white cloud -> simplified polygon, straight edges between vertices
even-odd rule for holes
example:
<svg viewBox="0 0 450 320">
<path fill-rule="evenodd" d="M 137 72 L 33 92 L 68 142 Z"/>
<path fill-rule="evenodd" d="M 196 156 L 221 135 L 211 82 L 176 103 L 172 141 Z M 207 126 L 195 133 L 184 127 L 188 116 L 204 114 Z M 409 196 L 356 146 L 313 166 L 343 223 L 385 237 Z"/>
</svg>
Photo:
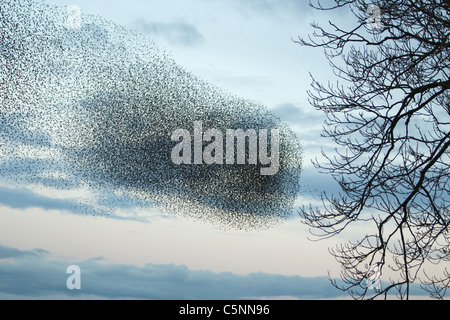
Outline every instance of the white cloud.
<svg viewBox="0 0 450 320">
<path fill-rule="evenodd" d="M 141 18 L 135 21 L 135 28 L 139 31 L 148 34 L 153 37 L 162 37 L 170 43 L 176 45 L 190 46 L 194 46 L 199 45 L 203 43 L 204 39 L 203 35 L 198 31 L 196 27 L 190 24 L 183 22 L 162 23 L 160 22 L 150 22 L 145 20 Z"/>
</svg>

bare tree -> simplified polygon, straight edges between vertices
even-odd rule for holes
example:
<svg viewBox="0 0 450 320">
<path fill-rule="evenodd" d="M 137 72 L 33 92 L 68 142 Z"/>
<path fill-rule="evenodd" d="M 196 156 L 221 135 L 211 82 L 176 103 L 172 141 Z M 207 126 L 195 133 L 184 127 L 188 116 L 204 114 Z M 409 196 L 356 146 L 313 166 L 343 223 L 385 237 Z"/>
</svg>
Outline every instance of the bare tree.
<svg viewBox="0 0 450 320">
<path fill-rule="evenodd" d="M 324 154 L 324 160 L 313 162 L 319 170 L 332 175 L 342 188 L 342 193 L 338 195 L 323 194 L 323 208 L 304 206 L 299 212 L 304 220 L 320 238 L 333 236 L 361 221 L 370 231 L 357 239 L 330 250 L 342 266 L 341 280 L 332 282 L 356 298 L 388 297 L 395 292 L 399 298 L 409 298 L 414 283 L 418 283 L 434 297 L 443 299 L 450 284 L 449 262 L 450 258 L 449 208 L 450 196 L 450 68 L 450 5 L 448 0 L 394 0 L 369 2 L 361 0 L 330 0 L 327 5 L 319 1 L 310 5 L 319 10 L 350 10 L 354 17 L 354 26 L 346 30 L 332 22 L 325 28 L 313 22 L 314 34 L 307 39 L 293 40 L 300 45 L 322 48 L 337 78 L 336 84 L 323 85 L 313 78 L 310 100 L 313 106 L 327 115 L 323 136 L 334 139 L 337 146 L 335 155 Z M 373 265 L 384 284 L 376 288 L 370 287 Z"/>
</svg>

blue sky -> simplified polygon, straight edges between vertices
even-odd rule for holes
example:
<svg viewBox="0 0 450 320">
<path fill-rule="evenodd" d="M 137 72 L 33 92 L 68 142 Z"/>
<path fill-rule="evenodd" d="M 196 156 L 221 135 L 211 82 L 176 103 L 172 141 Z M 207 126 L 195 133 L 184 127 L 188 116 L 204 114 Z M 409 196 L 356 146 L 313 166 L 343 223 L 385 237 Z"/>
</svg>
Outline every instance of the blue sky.
<svg viewBox="0 0 450 320">
<path fill-rule="evenodd" d="M 243 0 L 174 0 L 164 1 L 138 0 L 54 1 L 46 0 L 47 4 L 59 4 L 63 13 L 67 5 L 77 5 L 83 14 L 97 15 L 153 39 L 160 47 L 165 48 L 179 65 L 215 86 L 240 97 L 264 105 L 288 124 L 302 142 L 304 159 L 300 193 L 292 210 L 292 217 L 281 224 L 266 230 L 224 230 L 213 224 L 172 217 L 159 209 L 157 204 L 149 208 L 127 194 L 117 194 L 116 190 L 94 190 L 73 176 L 53 173 L 42 168 L 61 169 L 51 161 L 53 154 L 44 148 L 50 141 L 43 135 L 38 146 L 27 145 L 23 152 L 33 152 L 33 147 L 40 148 L 39 156 L 22 158 L 20 166 L 8 167 L 10 159 L 2 162 L 3 168 L 0 183 L 0 298 L 86 298 L 203 299 L 279 298 L 316 299 L 343 297 L 343 293 L 335 289 L 325 277 L 329 270 L 334 278 L 340 276 L 337 264 L 329 254 L 327 248 L 365 231 L 363 226 L 356 226 L 338 238 L 320 242 L 308 241 L 309 232 L 295 214 L 295 207 L 303 203 L 316 203 L 319 191 L 338 191 L 330 177 L 320 175 L 309 162 L 330 144 L 320 137 L 324 116 L 310 106 L 307 99 L 311 72 L 320 80 L 329 81 L 330 69 L 321 51 L 298 46 L 291 41 L 298 36 L 307 36 L 311 31 L 310 22 L 332 20 L 343 23 L 347 17 L 315 12 L 306 5 L 306 1 L 286 0 L 247 1 Z M 82 269 L 82 291 L 72 292 L 65 287 L 66 267 L 77 263 Z M 16 141 L 18 154 L 23 148 L 22 141 Z M 7 130 L 23 130 L 13 126 Z M 39 184 L 33 179 L 39 176 Z M 27 168 L 22 173 L 18 168 Z"/>
</svg>

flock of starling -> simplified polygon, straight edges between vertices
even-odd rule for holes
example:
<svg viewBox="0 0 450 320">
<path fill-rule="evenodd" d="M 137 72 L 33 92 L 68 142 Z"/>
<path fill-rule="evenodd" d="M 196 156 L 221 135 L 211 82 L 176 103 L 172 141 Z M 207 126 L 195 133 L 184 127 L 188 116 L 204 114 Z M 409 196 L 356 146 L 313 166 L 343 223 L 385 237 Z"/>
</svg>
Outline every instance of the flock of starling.
<svg viewBox="0 0 450 320">
<path fill-rule="evenodd" d="M 116 207 L 127 207 L 120 201 L 126 198 L 131 201 L 128 209 L 132 211 L 133 203 L 141 207 L 156 208 L 165 214 L 202 220 L 225 228 L 242 229 L 256 229 L 268 227 L 290 216 L 294 201 L 298 194 L 302 159 L 301 145 L 294 133 L 264 106 L 232 95 L 195 76 L 176 63 L 170 55 L 149 38 L 96 16 L 82 15 L 79 25 L 73 23 L 65 7 L 52 6 L 36 0 L 0 1 L 0 177 L 14 186 L 39 186 L 68 191 L 87 187 L 91 192 L 91 206 L 83 207 L 87 214 L 96 214 L 88 209 L 102 206 L 104 214 L 114 215 Z M 175 130 L 182 128 L 192 131 L 193 121 L 202 121 L 204 128 L 231 129 L 278 129 L 280 133 L 279 162 L 280 166 L 277 175 L 265 176 L 260 174 L 260 165 L 249 164 L 175 165 L 171 159 L 171 152 L 176 144 L 170 137 Z"/>
</svg>

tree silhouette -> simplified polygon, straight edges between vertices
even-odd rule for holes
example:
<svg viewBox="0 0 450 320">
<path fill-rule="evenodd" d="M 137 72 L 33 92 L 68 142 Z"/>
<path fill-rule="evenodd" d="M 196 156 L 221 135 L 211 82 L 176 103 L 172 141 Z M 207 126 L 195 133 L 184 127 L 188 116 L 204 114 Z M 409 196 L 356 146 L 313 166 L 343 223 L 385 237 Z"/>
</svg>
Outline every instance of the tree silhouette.
<svg viewBox="0 0 450 320">
<path fill-rule="evenodd" d="M 357 239 L 330 250 L 342 267 L 341 279 L 332 283 L 356 298 L 387 297 L 395 292 L 399 298 L 409 298 L 413 283 L 418 283 L 434 297 L 443 299 L 450 284 L 450 271 L 447 267 L 450 259 L 449 207 L 450 197 L 450 80 L 449 76 L 450 50 L 450 4 L 448 0 L 395 0 L 370 2 L 361 0 L 330 0 L 326 5 L 319 0 L 309 5 L 319 10 L 350 10 L 354 16 L 354 24 L 348 31 L 332 22 L 326 29 L 313 22 L 314 34 L 306 39 L 300 37 L 293 41 L 303 46 L 322 48 L 338 80 L 336 84 L 323 85 L 313 78 L 310 100 L 315 108 L 324 112 L 327 116 L 323 136 L 330 138 L 337 144 L 335 156 L 323 152 L 324 160 L 313 162 L 318 170 L 332 175 L 343 190 L 339 195 L 322 194 L 323 208 L 304 206 L 298 212 L 319 238 L 335 236 L 354 223 L 362 222 L 370 231 Z M 377 272 L 383 281 L 380 290 L 374 290 L 367 285 L 369 277 L 374 277 L 368 271 L 372 265 L 377 265 Z"/>
</svg>

